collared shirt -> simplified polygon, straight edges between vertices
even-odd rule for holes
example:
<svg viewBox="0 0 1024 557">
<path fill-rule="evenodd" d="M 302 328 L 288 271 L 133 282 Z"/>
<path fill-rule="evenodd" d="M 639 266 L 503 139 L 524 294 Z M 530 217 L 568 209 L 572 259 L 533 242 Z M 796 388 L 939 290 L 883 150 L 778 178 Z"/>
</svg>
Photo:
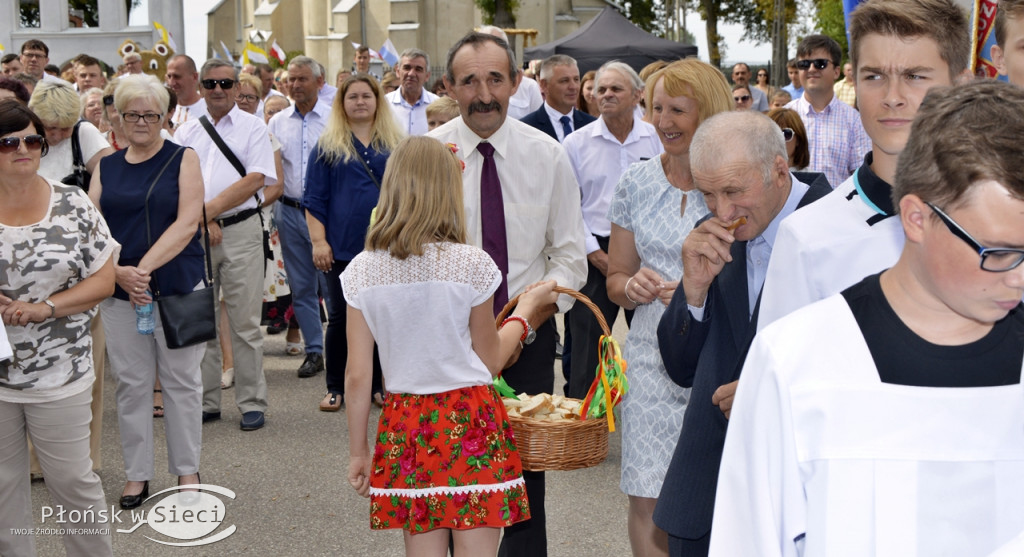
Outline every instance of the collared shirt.
<svg viewBox="0 0 1024 557">
<path fill-rule="evenodd" d="M 302 115 L 294 105 L 284 109 L 272 118 L 268 126 L 270 132 L 281 144 L 282 162 L 284 173 L 284 195 L 295 200 L 302 200 L 304 192 L 309 157 L 328 122 L 331 107 L 320 98 L 307 115 Z"/>
<path fill-rule="evenodd" d="M 800 202 L 809 190 L 809 186 L 799 180 L 790 173 L 791 190 L 786 202 L 781 210 L 772 220 L 761 235 L 747 242 L 746 247 L 746 265 L 748 305 L 749 316 L 752 316 L 763 286 L 774 247 L 777 234 L 783 220 L 797 210 Z M 687 304 L 688 309 L 692 317 L 698 321 L 704 321 L 704 310 L 706 306 L 697 307 Z"/>
<path fill-rule="evenodd" d="M 241 110 L 236 105 L 218 122 L 207 113 L 207 117 L 226 144 L 239 160 L 247 173 L 260 173 L 264 175 L 264 183 L 268 185 L 276 182 L 277 178 L 272 147 L 266 126 L 262 120 Z M 242 178 L 217 146 L 196 116 L 182 125 L 175 133 L 175 142 L 194 149 L 199 158 L 205 187 L 205 199 L 207 203 Z M 256 200 L 250 195 L 241 204 L 218 215 L 208 215 L 208 218 L 223 218 L 249 208 L 257 208 Z"/>
<path fill-rule="evenodd" d="M 601 249 L 595 236 L 610 237 L 611 227 L 608 214 L 615 188 L 620 178 L 631 164 L 653 158 L 663 152 L 663 147 L 653 126 L 634 115 L 633 127 L 624 142 L 620 142 L 611 132 L 602 116 L 594 123 L 571 135 L 563 143 L 580 188 L 582 212 L 586 235 L 585 240 L 587 254 Z"/>
<path fill-rule="evenodd" d="M 563 142 L 565 138 L 565 135 L 562 124 L 560 120 L 563 116 L 568 116 L 570 129 L 575 132 L 574 113 L 575 109 L 571 109 L 568 114 L 563 115 L 548 104 L 544 102 L 543 106 L 556 133 L 559 143 Z"/>
<path fill-rule="evenodd" d="M 785 91 L 791 95 L 792 99 L 796 99 L 802 96 L 804 91 L 803 87 L 797 88 L 791 83 L 781 88 Z"/>
<path fill-rule="evenodd" d="M 554 279 L 561 285 L 577 289 L 585 283 L 587 274 L 579 191 L 569 160 L 561 146 L 547 134 L 515 119 L 506 118 L 503 124 L 488 140 L 495 148 L 495 163 L 502 191 L 507 234 L 509 259 L 508 290 L 510 297 L 521 293 L 527 286 L 541 280 Z M 457 147 L 457 155 L 465 164 L 463 176 L 468 243 L 482 247 L 480 187 L 483 157 L 476 148 L 482 140 L 459 117 L 426 134 Z M 562 295 L 559 299 L 559 308 L 564 311 L 571 307 L 572 300 Z"/>
<path fill-rule="evenodd" d="M 810 186 L 801 182 L 790 173 L 791 185 L 791 191 L 782 209 L 759 236 L 747 242 L 746 249 L 747 266 L 746 264 L 749 310 L 752 316 L 756 302 L 764 283 L 771 254 L 774 247 L 777 233 L 782 220 L 794 212 Z"/>
<path fill-rule="evenodd" d="M 438 97 L 426 89 L 421 89 L 421 97 L 415 104 L 411 105 L 403 98 L 401 88 L 385 95 L 392 109 L 399 127 L 409 135 L 425 135 L 429 129 L 426 113 L 426 107 Z"/>
<path fill-rule="evenodd" d="M 845 78 L 835 83 L 833 88 L 835 96 L 852 107 L 856 107 L 856 93 L 854 83 Z"/>
<path fill-rule="evenodd" d="M 179 104 L 176 107 L 174 112 L 171 117 L 171 121 L 173 122 L 176 129 L 187 121 L 197 119 L 206 113 L 206 106 L 205 99 L 201 97 L 196 103 L 187 106 Z"/>
<path fill-rule="evenodd" d="M 318 93 L 319 99 L 325 102 L 329 108 L 331 107 L 338 90 L 337 88 L 327 83 L 325 83 L 320 89 Z"/>
<path fill-rule="evenodd" d="M 770 104 L 765 93 L 753 85 L 748 84 L 747 89 L 751 92 L 752 102 L 751 109 L 760 112 L 766 112 L 770 109 Z"/>
<path fill-rule="evenodd" d="M 788 103 L 785 107 L 795 111 L 800 115 L 807 131 L 810 154 L 810 163 L 807 169 L 824 173 L 830 184 L 841 184 L 859 167 L 864 157 L 871 149 L 871 140 L 864 129 L 858 112 L 834 96 L 828 105 L 821 112 L 817 112 L 806 98 L 803 96 Z"/>
<path fill-rule="evenodd" d="M 511 118 L 520 119 L 536 111 L 544 102 L 539 85 L 535 80 L 525 77 L 523 77 L 515 94 L 510 97 L 507 113 L 507 117 Z"/>
</svg>

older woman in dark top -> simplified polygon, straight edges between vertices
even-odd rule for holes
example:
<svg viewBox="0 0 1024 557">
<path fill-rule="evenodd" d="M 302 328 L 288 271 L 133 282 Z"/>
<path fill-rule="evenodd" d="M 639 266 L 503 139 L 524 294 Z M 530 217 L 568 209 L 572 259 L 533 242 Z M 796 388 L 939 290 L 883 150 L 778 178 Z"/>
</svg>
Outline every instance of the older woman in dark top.
<svg viewBox="0 0 1024 557">
<path fill-rule="evenodd" d="M 309 159 L 303 203 L 307 213 L 306 219 L 313 248 L 313 262 L 318 269 L 328 274 L 328 325 L 326 333 L 326 369 L 327 393 L 320 405 L 322 411 L 338 411 L 342 403 L 344 390 L 344 373 L 347 356 L 346 331 L 346 306 L 339 277 L 349 263 L 363 248 L 371 213 L 377 203 L 380 185 L 389 154 L 403 137 L 374 78 L 367 74 L 355 74 L 344 81 L 334 100 L 330 119 Z M 373 380 L 374 401 L 382 403 L 381 370 L 376 362 Z"/>
<path fill-rule="evenodd" d="M 16 533 L 16 529 L 34 526 L 29 479 L 28 438 L 33 441 L 53 504 L 78 515 L 91 507 L 94 512 L 72 526 L 97 532 L 64 534 L 67 555 L 112 555 L 111 542 L 109 523 L 98 519 L 98 512 L 105 507 L 104 490 L 90 458 L 91 390 L 95 379 L 90 328 L 96 305 L 113 291 L 114 273 L 111 256 L 116 246 L 103 219 L 80 189 L 43 178 L 38 172 L 41 158 L 47 154 L 44 123 L 18 100 L 0 99 L 0 316 L 7 339 L 0 338 L 0 555 L 35 555 L 35 536 Z"/>
<path fill-rule="evenodd" d="M 164 87 L 151 75 L 122 76 L 113 101 L 123 122 L 127 148 L 103 159 L 94 174 L 89 194 L 111 224 L 112 235 L 123 245 L 116 267 L 117 287 L 113 296 L 102 303 L 111 370 L 117 379 L 117 402 L 120 431 L 127 481 L 120 501 L 122 508 L 137 508 L 148 495 L 149 481 L 154 475 L 153 422 L 150 396 L 157 376 L 160 380 L 164 395 L 169 472 L 178 477 L 178 485 L 197 484 L 201 441 L 202 383 L 199 368 L 206 344 L 168 349 L 159 317 L 159 303 L 154 305 L 155 329 L 151 335 L 138 332 L 134 307 L 152 302 L 151 290 L 164 295 L 184 294 L 201 284 L 204 271 L 203 249 L 197 232 L 204 198 L 204 187 L 197 154 L 160 137 L 169 97 Z"/>
</svg>

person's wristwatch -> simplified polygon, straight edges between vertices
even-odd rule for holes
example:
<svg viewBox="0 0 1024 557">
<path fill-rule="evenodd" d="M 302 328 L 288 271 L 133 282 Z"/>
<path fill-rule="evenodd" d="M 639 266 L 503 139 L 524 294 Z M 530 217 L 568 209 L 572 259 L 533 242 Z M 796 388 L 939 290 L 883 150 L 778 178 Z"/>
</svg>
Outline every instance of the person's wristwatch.
<svg viewBox="0 0 1024 557">
<path fill-rule="evenodd" d="M 55 304 L 49 299 L 47 299 L 42 302 L 50 308 L 50 313 L 49 317 L 52 318 L 55 316 L 56 310 Z"/>
</svg>

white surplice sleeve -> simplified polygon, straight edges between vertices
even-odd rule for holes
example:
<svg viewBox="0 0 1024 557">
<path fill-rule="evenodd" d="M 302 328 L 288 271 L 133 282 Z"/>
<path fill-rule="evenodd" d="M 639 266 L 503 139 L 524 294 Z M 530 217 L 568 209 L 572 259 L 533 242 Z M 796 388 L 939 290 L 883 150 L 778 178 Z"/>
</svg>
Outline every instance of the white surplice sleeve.
<svg viewBox="0 0 1024 557">
<path fill-rule="evenodd" d="M 718 482 L 710 544 L 710 555 L 724 557 L 749 556 L 776 557 L 793 557 L 802 555 L 803 537 L 806 527 L 806 501 L 799 472 L 789 391 L 780 375 L 773 348 L 778 345 L 778 335 L 771 335 L 778 329 L 773 328 L 756 337 L 746 361 L 729 422 Z"/>
</svg>

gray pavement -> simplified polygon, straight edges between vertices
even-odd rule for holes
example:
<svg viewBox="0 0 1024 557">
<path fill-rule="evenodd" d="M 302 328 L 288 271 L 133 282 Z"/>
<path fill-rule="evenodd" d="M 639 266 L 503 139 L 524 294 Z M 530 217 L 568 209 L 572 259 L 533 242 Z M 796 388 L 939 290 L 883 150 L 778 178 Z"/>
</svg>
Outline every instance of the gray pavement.
<svg viewBox="0 0 1024 557">
<path fill-rule="evenodd" d="M 206 538 L 235 525 L 238 530 L 221 541 L 198 547 L 171 547 L 150 540 L 181 542 L 143 525 L 131 534 L 112 532 L 115 555 L 176 556 L 299 556 L 326 555 L 387 557 L 404 555 L 402 537 L 398 530 L 374 531 L 369 528 L 369 503 L 350 488 L 346 479 L 348 432 L 344 413 L 320 413 L 317 406 L 325 391 L 323 374 L 303 380 L 294 375 L 303 358 L 285 356 L 283 335 L 265 336 L 265 367 L 269 392 L 269 408 L 266 427 L 253 433 L 238 430 L 239 414 L 233 403 L 233 389 L 224 391 L 223 420 L 204 425 L 201 473 L 203 482 L 228 488 L 236 494 L 234 500 L 218 495 L 225 507 L 224 522 Z M 553 557 L 591 557 L 630 555 L 626 526 L 627 497 L 619 491 L 620 433 L 612 433 L 608 458 L 596 467 L 570 472 L 549 472 L 547 476 L 547 504 L 549 555 Z M 100 472 L 108 504 L 117 505 L 125 478 L 118 431 L 113 378 L 107 373 L 104 397 L 103 468 Z M 150 493 L 175 486 L 176 478 L 167 473 L 163 420 L 155 420 L 156 476 L 151 482 Z M 55 527 L 51 520 L 44 524 L 40 520 L 42 506 L 51 504 L 43 481 L 32 481 L 33 512 L 39 527 Z M 59 535 L 36 535 L 39 556 L 65 555 Z M 122 512 L 120 528 L 127 529 L 133 525 L 128 512 Z M 624 324 L 613 331 L 620 344 L 625 342 Z M 560 369 L 556 369 L 556 385 L 561 389 Z M 375 408 L 370 427 L 375 430 L 377 412 Z M 152 500 L 141 508 L 152 509 Z"/>
</svg>

